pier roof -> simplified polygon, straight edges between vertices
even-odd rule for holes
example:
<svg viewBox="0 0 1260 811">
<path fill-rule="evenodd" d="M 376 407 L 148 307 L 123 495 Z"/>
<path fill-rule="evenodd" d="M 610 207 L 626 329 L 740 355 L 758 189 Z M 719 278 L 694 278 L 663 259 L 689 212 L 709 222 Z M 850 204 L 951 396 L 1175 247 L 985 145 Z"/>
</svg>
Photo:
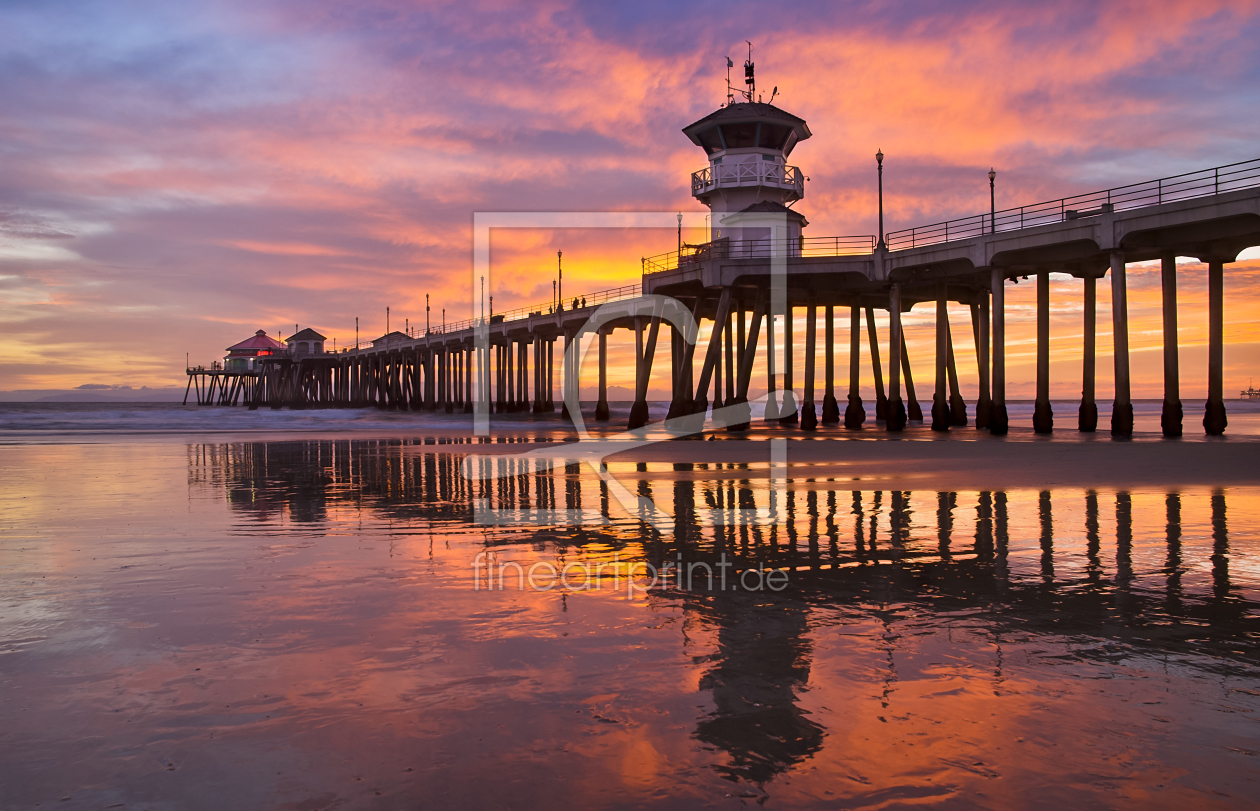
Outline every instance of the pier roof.
<svg viewBox="0 0 1260 811">
<path fill-rule="evenodd" d="M 310 328 L 306 328 L 285 339 L 285 343 L 290 343 L 294 341 L 322 341 L 327 338 Z"/>
<path fill-rule="evenodd" d="M 260 329 L 256 332 L 254 336 L 246 340 L 227 348 L 229 352 L 266 349 L 285 349 L 284 344 L 266 335 L 265 331 Z"/>
<path fill-rule="evenodd" d="M 387 342 L 391 343 L 401 341 L 412 340 L 412 336 L 410 336 L 405 332 L 394 330 L 372 341 L 373 346 Z"/>
</svg>

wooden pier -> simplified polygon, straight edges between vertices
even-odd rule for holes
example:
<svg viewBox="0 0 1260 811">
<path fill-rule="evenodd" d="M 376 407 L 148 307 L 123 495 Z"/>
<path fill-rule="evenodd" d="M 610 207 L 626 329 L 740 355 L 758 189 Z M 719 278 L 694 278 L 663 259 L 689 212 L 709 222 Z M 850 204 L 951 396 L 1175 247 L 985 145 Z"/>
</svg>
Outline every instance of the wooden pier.
<svg viewBox="0 0 1260 811">
<path fill-rule="evenodd" d="M 204 367 L 188 367 L 186 371 L 188 379 L 183 404 L 187 405 L 190 394 L 195 395 L 197 405 L 210 405 L 233 406 L 252 402 L 258 378 L 258 372 L 246 371 L 225 370 L 216 362 L 208 369 Z"/>
<path fill-rule="evenodd" d="M 1260 244 L 1260 160 L 1174 178 L 888 235 L 881 245 L 875 237 L 833 239 L 829 250 L 804 239 L 777 259 L 774 244 L 742 245 L 728 240 L 645 261 L 641 284 L 578 299 L 579 306 L 552 312 L 532 307 L 413 336 L 401 334 L 338 354 L 260 358 L 255 375 L 190 370 L 190 384 L 197 379 L 198 402 L 275 408 L 364 407 L 470 413 L 478 406 L 488 413 L 557 412 L 555 350 L 569 346 L 591 315 L 605 303 L 632 304 L 643 295 L 668 295 L 691 313 L 709 338 L 702 358 L 695 357 L 701 341 L 647 313 L 612 320 L 599 332 L 599 395 L 593 417 L 607 420 L 607 337 L 615 330 L 632 330 L 636 349 L 636 393 L 629 428 L 643 425 L 662 323 L 668 330 L 672 417 L 704 412 L 708 407 L 747 404 L 756 358 L 771 359 L 763 370 L 770 395 L 763 412 L 738 421 L 741 428 L 754 418 L 788 422 L 808 431 L 836 423 L 857 429 L 873 416 L 892 432 L 924 413 L 939 432 L 967 424 L 1001 434 L 1007 430 L 1004 285 L 1021 277 L 1037 279 L 1037 398 L 1034 429 L 1048 433 L 1056 427 L 1049 400 L 1049 273 L 1062 271 L 1081 280 L 1086 350 L 1078 430 L 1097 429 L 1094 376 L 1095 291 L 1097 280 L 1111 274 L 1116 383 L 1111 433 L 1132 434 L 1125 271 L 1129 262 L 1163 262 L 1165 373 L 1164 433 L 1176 437 L 1182 430 L 1177 361 L 1176 256 L 1196 256 L 1209 265 L 1209 379 L 1204 427 L 1208 434 L 1223 433 L 1223 273 L 1240 251 Z M 936 354 L 913 367 L 935 366 L 933 392 L 916 392 L 900 318 L 914 307 L 932 307 L 936 313 Z M 970 328 L 977 349 L 978 373 L 968 407 L 953 350 L 953 333 Z M 805 369 L 794 369 L 794 320 L 804 316 Z M 848 387 L 837 396 L 835 358 L 848 343 Z M 873 324 L 877 309 L 890 315 L 890 340 L 881 347 Z M 862 392 L 858 380 L 864 353 L 875 375 L 875 392 Z M 770 295 L 776 262 L 786 277 L 779 313 Z M 946 304 L 967 305 L 970 324 L 950 324 Z M 578 385 L 576 370 L 561 370 L 569 387 Z M 815 363 L 820 350 L 825 362 L 821 374 Z"/>
</svg>

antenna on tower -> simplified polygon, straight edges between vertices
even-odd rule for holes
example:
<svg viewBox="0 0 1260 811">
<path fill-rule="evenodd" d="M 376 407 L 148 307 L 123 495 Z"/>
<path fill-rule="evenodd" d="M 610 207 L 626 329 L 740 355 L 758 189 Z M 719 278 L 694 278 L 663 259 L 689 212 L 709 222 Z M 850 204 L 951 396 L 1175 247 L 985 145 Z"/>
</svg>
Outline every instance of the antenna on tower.
<svg viewBox="0 0 1260 811">
<path fill-rule="evenodd" d="M 750 103 L 755 100 L 755 89 L 754 66 L 751 55 L 753 47 L 751 41 L 746 41 L 748 45 L 748 60 L 744 63 L 745 81 L 748 89 L 743 93 Z"/>
<path fill-rule="evenodd" d="M 730 72 L 734 65 L 732 61 L 728 55 L 726 58 L 727 76 L 727 104 L 728 106 L 733 103 L 733 97 L 734 93 L 730 79 Z"/>
</svg>

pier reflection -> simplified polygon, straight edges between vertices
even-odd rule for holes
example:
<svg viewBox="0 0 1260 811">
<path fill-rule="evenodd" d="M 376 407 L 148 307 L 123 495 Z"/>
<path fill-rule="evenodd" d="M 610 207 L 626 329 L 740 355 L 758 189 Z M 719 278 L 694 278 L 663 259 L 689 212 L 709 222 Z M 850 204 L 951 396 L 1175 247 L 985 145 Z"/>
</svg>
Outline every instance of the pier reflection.
<svg viewBox="0 0 1260 811">
<path fill-rule="evenodd" d="M 1161 656 L 1193 656 L 1223 673 L 1260 664 L 1254 645 L 1260 581 L 1249 549 L 1257 494 L 1248 490 L 1192 489 L 1134 492 L 1072 489 L 959 492 L 854 489 L 855 482 L 770 478 L 770 471 L 748 464 L 611 463 L 608 468 L 629 490 L 672 514 L 672 531 L 659 532 L 619 510 L 606 482 L 579 466 L 541 469 L 525 461 L 504 462 L 498 478 L 469 480 L 461 474 L 461 460 L 474 447 L 435 448 L 420 442 L 332 441 L 190 446 L 189 473 L 192 486 L 220 494 L 241 518 L 240 531 L 284 523 L 294 531 L 330 533 L 344 510 L 400 533 L 461 528 L 476 545 L 599 560 L 615 551 L 655 565 L 714 567 L 729 559 L 735 572 L 772 568 L 787 571 L 791 585 L 781 592 L 722 589 L 706 577 L 663 585 L 647 598 L 674 604 L 712 635 L 714 651 L 700 662 L 699 688 L 711 697 L 712 707 L 694 726 L 694 739 L 726 755 L 716 770 L 728 779 L 762 785 L 820 752 L 829 733 L 801 704 L 810 682 L 821 612 L 858 610 L 883 628 L 884 704 L 889 703 L 898 683 L 900 619 L 908 612 L 932 613 L 941 623 L 957 613 L 979 623 L 995 643 L 994 690 L 1002 685 L 1002 640 L 1012 634 L 1041 634 L 1083 641 L 1076 656 L 1107 659 L 1115 643 Z M 473 524 L 477 504 L 523 519 L 515 525 L 478 527 Z M 559 524 L 529 525 L 529 516 Z M 1248 539 L 1240 553 L 1232 536 Z"/>
</svg>

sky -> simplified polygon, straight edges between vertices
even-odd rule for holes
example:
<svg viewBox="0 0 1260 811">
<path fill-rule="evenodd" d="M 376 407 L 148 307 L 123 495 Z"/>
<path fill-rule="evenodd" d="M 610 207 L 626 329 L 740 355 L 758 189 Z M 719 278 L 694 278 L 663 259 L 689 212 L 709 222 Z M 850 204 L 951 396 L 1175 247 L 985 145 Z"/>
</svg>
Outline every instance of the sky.
<svg viewBox="0 0 1260 811">
<path fill-rule="evenodd" d="M 812 237 L 876 232 L 874 152 L 885 152 L 886 221 L 889 231 L 987 210 L 987 170 L 997 169 L 997 206 L 1013 206 L 1260 157 L 1260 2 L 799 2 L 786 8 L 743 2 L 537 3 L 216 0 L 196 3 L 2 0 L 0 21 L 0 390 L 116 385 L 183 386 L 185 357 L 206 364 L 260 328 L 273 335 L 309 325 L 343 345 L 382 334 L 388 306 L 392 327 L 423 324 L 427 294 L 433 323 L 469 316 L 473 213 L 496 211 L 704 211 L 689 195 L 688 178 L 706 159 L 679 131 L 725 101 L 725 56 L 740 64 L 751 39 L 761 88 L 778 87 L 776 104 L 806 119 L 814 135 L 790 157 L 810 178 L 802 203 Z M 491 285 L 497 311 L 550 300 L 557 250 L 564 250 L 566 296 L 638 283 L 640 257 L 674 249 L 676 234 L 666 229 L 646 232 L 521 231 L 494 236 Z M 1260 251 L 1227 268 L 1227 397 L 1260 369 Z M 1159 290 L 1155 268 L 1131 268 L 1136 397 L 1159 393 Z M 1079 393 L 1080 285 L 1065 277 L 1054 282 L 1054 392 Z M 1183 396 L 1201 396 L 1206 317 L 1203 266 L 1182 263 Z M 1031 283 L 1009 291 L 1011 397 L 1031 386 Z M 930 380 L 931 312 L 909 318 L 910 350 Z M 1100 310 L 1100 354 L 1110 351 L 1109 318 Z M 959 310 L 956 335 L 968 341 L 970 329 Z M 1109 364 L 1100 356 L 1100 396 Z"/>
</svg>

